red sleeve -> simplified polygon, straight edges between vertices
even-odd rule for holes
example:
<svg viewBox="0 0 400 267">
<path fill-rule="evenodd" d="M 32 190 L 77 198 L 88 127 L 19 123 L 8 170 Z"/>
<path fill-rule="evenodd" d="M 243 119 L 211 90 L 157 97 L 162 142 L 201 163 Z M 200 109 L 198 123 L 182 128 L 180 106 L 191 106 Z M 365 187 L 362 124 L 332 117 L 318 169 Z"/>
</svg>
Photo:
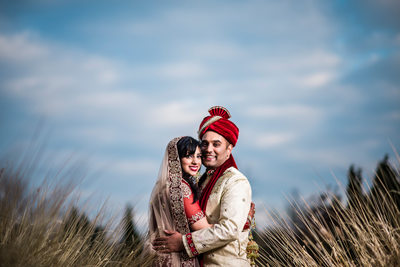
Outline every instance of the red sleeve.
<svg viewBox="0 0 400 267">
<path fill-rule="evenodd" d="M 197 201 L 193 203 L 193 199 L 194 199 L 193 193 L 189 185 L 186 181 L 182 180 L 183 199 L 184 203 L 185 212 L 189 225 L 191 225 L 204 217 L 204 214 L 200 207 L 199 202 Z"/>
</svg>

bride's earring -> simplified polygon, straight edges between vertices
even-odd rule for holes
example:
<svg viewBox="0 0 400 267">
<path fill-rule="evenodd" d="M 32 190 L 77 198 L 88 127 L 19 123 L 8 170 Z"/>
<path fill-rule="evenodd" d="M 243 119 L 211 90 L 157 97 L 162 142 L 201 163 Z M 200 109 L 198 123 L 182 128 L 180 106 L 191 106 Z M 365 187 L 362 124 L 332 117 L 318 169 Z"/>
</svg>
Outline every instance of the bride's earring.
<svg viewBox="0 0 400 267">
<path fill-rule="evenodd" d="M 199 170 L 195 175 L 196 176 L 193 176 L 194 183 L 196 183 L 197 184 L 199 180 L 201 175 L 200 176 L 200 171 L 201 167 Z"/>
</svg>

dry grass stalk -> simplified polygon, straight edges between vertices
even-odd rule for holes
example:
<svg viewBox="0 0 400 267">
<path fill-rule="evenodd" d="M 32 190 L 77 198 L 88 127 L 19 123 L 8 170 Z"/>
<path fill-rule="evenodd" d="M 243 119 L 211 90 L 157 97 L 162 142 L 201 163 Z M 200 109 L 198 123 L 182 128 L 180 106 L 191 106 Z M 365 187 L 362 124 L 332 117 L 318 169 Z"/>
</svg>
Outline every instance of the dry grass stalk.
<svg viewBox="0 0 400 267">
<path fill-rule="evenodd" d="M 352 205 L 347 207 L 333 197 L 330 205 L 322 205 L 317 208 L 308 206 L 305 202 L 301 209 L 299 203 L 293 203 L 297 219 L 295 223 L 287 219 L 283 220 L 276 214 L 268 213 L 274 226 L 267 229 L 261 234 L 257 235 L 258 242 L 261 246 L 261 256 L 258 261 L 258 266 L 355 266 L 379 266 L 384 267 L 400 265 L 400 212 L 395 199 L 397 192 L 388 192 L 388 190 L 380 190 L 375 196 L 356 200 Z"/>
<path fill-rule="evenodd" d="M 117 240 L 121 235 L 122 227 L 111 231 L 112 220 L 106 222 L 104 227 L 100 227 L 105 210 L 101 210 L 93 220 L 89 221 L 87 217 L 76 209 L 70 199 L 73 188 L 69 186 L 42 186 L 35 190 L 29 191 L 29 172 L 20 165 L 16 168 L 7 167 L 1 169 L 0 176 L 0 266 L 142 266 L 150 266 L 151 258 L 143 259 L 138 256 L 142 243 L 129 251 Z M 60 177 L 67 180 L 69 177 Z"/>
</svg>

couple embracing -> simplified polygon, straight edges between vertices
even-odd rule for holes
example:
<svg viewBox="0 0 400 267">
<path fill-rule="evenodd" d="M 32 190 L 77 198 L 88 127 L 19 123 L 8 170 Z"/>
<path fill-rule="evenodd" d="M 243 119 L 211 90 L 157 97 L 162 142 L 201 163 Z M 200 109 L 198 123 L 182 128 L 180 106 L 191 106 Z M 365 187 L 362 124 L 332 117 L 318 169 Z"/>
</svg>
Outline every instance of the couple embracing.
<svg viewBox="0 0 400 267">
<path fill-rule="evenodd" d="M 232 154 L 232 150 L 238 139 L 239 129 L 230 119 L 229 111 L 222 107 L 217 106 L 209 109 L 210 115 L 204 118 L 200 125 L 198 133 L 200 142 L 190 137 L 181 137 L 175 138 L 168 143 L 157 181 L 150 198 L 149 231 L 149 244 L 148 249 L 157 255 L 154 266 L 250 266 L 250 262 L 247 258 L 246 250 L 250 224 L 249 220 L 255 212 L 251 206 L 251 188 L 247 179 L 238 169 Z M 198 180 L 197 178 L 201 163 L 206 167 L 206 171 Z"/>
</svg>

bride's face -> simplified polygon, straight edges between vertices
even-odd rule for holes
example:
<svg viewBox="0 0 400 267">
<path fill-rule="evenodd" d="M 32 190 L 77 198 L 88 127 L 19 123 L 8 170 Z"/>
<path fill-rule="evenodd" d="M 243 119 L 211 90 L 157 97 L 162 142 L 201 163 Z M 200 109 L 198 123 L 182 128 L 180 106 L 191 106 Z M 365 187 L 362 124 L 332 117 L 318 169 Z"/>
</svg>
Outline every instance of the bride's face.
<svg viewBox="0 0 400 267">
<path fill-rule="evenodd" d="M 199 147 L 197 147 L 195 153 L 191 155 L 188 155 L 182 158 L 181 159 L 181 164 L 183 172 L 184 172 L 192 176 L 196 175 L 199 170 L 201 166 L 201 152 Z"/>
</svg>

